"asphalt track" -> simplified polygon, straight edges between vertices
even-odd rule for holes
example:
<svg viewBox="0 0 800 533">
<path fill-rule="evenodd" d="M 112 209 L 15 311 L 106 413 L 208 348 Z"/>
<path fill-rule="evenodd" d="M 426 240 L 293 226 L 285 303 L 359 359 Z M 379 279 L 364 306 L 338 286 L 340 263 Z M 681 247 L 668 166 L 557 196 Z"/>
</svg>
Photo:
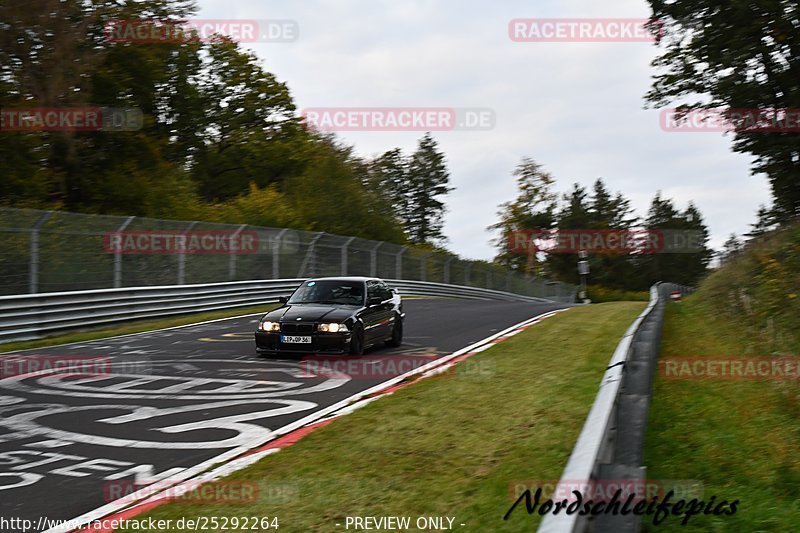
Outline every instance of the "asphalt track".
<svg viewBox="0 0 800 533">
<path fill-rule="evenodd" d="M 405 338 L 402 348 L 374 348 L 356 360 L 340 358 L 266 358 L 256 355 L 252 335 L 258 316 L 250 316 L 50 348 L 0 354 L 0 517 L 27 519 L 37 524 L 41 517 L 71 520 L 157 480 L 176 479 L 193 467 L 242 453 L 274 438 L 274 431 L 420 365 L 458 350 L 524 320 L 568 305 L 553 303 L 530 303 L 430 298 L 405 300 Z"/>
</svg>

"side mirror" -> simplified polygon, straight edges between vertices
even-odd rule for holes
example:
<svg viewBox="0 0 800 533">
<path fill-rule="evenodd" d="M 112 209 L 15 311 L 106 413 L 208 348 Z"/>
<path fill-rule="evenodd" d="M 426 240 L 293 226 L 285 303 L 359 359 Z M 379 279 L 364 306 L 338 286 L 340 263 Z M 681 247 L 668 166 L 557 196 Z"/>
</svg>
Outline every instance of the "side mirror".
<svg viewBox="0 0 800 533">
<path fill-rule="evenodd" d="M 382 304 L 383 300 L 379 297 L 373 297 L 368 299 L 368 306 L 374 306 Z"/>
<path fill-rule="evenodd" d="M 288 297 L 284 296 L 279 296 L 278 298 L 278 302 L 283 304 L 287 303 L 288 299 Z"/>
</svg>

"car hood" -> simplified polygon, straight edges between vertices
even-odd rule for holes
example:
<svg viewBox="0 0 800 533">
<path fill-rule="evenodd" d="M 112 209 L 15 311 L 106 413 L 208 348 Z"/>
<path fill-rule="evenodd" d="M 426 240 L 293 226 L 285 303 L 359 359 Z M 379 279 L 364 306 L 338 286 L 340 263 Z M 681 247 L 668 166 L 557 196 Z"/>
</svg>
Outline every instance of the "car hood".
<svg viewBox="0 0 800 533">
<path fill-rule="evenodd" d="M 264 316 L 264 320 L 290 322 L 298 321 L 300 319 L 304 322 L 316 322 L 325 321 L 336 322 L 343 321 L 354 314 L 358 307 L 343 307 L 334 305 L 320 304 L 297 304 L 295 305 L 289 305 L 274 310 Z"/>
</svg>

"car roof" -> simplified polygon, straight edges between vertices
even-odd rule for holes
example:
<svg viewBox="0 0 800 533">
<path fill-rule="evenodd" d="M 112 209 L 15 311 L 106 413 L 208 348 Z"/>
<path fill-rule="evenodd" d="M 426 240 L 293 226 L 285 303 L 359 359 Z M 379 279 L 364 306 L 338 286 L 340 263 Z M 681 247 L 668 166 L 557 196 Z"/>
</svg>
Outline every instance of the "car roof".
<svg viewBox="0 0 800 533">
<path fill-rule="evenodd" d="M 367 277 L 359 276 L 342 276 L 340 277 L 332 277 L 312 278 L 305 281 L 338 281 L 355 282 L 378 281 L 382 281 L 378 278 Z"/>
</svg>

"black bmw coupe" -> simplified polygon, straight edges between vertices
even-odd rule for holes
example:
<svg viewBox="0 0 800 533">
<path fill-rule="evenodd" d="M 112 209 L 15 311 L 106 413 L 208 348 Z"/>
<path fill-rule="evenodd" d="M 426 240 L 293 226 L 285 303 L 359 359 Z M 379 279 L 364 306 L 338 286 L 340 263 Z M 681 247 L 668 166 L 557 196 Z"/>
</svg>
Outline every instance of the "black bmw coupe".
<svg viewBox="0 0 800 533">
<path fill-rule="evenodd" d="M 282 306 L 264 315 L 259 322 L 255 337 L 257 351 L 262 354 L 295 353 L 352 354 L 361 355 L 367 347 L 381 343 L 396 347 L 402 344 L 404 312 L 401 298 L 397 291 L 380 279 L 363 277 L 342 277 L 338 278 L 322 278 L 307 280 L 288 298 L 281 298 Z"/>
</svg>

